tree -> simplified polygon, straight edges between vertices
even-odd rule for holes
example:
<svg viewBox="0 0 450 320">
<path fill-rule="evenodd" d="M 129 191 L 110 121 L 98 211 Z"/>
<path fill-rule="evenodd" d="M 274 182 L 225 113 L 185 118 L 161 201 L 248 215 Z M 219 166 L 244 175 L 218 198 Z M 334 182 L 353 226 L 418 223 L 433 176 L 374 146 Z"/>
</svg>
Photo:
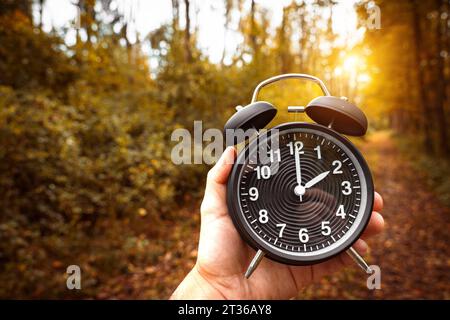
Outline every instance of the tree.
<svg viewBox="0 0 450 320">
<path fill-rule="evenodd" d="M 190 32 L 191 27 L 190 10 L 190 0 L 184 0 L 185 8 L 185 21 L 184 40 L 185 60 L 186 62 L 190 63 L 192 60 L 191 38 L 191 30 Z"/>
<path fill-rule="evenodd" d="M 32 1 L 30 0 L 6 0 L 0 2 L 0 16 L 16 12 L 19 12 L 24 15 L 28 18 L 31 23 L 32 21 Z"/>
</svg>

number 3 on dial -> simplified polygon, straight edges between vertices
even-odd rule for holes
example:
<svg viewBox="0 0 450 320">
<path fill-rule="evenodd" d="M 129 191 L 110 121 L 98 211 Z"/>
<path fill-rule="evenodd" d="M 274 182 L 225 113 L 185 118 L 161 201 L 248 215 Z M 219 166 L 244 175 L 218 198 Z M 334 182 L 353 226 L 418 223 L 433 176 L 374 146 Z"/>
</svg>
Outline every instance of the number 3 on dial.
<svg viewBox="0 0 450 320">
<path fill-rule="evenodd" d="M 343 186 L 342 194 L 345 195 L 350 195 L 352 193 L 351 184 L 349 181 L 343 181 L 341 184 L 342 188 Z"/>
</svg>

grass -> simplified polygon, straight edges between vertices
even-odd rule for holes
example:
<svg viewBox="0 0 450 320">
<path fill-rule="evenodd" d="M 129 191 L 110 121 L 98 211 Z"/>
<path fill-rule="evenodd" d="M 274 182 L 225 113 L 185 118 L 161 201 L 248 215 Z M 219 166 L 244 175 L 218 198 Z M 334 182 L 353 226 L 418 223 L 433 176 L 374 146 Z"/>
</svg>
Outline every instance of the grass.
<svg viewBox="0 0 450 320">
<path fill-rule="evenodd" d="M 426 153 L 422 147 L 422 144 L 418 144 L 416 139 L 409 138 L 403 136 L 393 135 L 394 140 L 397 144 L 400 150 L 412 164 L 414 169 L 421 173 L 425 173 L 428 185 L 436 194 L 440 201 L 446 206 L 450 207 L 450 159 L 447 157 L 433 155 Z"/>
</svg>

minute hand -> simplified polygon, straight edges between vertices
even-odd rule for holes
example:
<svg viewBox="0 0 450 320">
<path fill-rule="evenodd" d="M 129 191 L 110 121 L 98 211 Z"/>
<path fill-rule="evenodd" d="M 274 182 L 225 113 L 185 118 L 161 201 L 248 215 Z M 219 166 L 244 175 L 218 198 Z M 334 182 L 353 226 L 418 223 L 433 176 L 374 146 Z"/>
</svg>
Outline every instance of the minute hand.
<svg viewBox="0 0 450 320">
<path fill-rule="evenodd" d="M 294 146 L 294 151 L 295 159 L 296 171 L 297 187 L 300 188 L 302 187 L 301 167 L 300 160 L 300 154 L 299 156 L 300 150 Z M 304 192 L 304 188 L 303 191 L 303 193 L 299 193 L 300 202 L 304 201 L 303 200 L 302 196 Z"/>
<path fill-rule="evenodd" d="M 305 184 L 305 187 L 306 189 L 311 187 L 313 186 L 325 178 L 330 172 L 331 171 L 327 171 L 320 174 Z"/>
<path fill-rule="evenodd" d="M 302 185 L 301 170 L 300 157 L 299 153 L 301 152 L 295 147 L 294 148 L 295 161 L 296 169 L 296 175 L 297 183 L 299 186 Z"/>
</svg>

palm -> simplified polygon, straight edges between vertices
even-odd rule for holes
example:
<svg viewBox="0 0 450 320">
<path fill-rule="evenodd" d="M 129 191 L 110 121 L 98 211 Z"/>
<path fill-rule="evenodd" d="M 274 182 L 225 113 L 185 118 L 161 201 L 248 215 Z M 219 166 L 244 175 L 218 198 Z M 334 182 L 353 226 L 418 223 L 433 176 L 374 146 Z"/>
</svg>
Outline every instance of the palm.
<svg viewBox="0 0 450 320">
<path fill-rule="evenodd" d="M 200 271 L 209 276 L 220 279 L 221 286 L 220 291 L 226 298 L 247 299 L 281 299 L 293 297 L 301 287 L 311 282 L 314 273 L 318 278 L 337 270 L 345 264 L 341 257 L 337 257 L 327 262 L 315 265 L 313 270 L 308 266 L 287 266 L 264 258 L 250 279 L 244 279 L 244 273 L 255 253 L 239 236 L 228 214 L 226 206 L 219 206 L 216 212 L 222 212 L 213 219 L 202 222 L 202 228 L 208 230 L 207 241 L 200 240 L 198 266 Z"/>
</svg>

